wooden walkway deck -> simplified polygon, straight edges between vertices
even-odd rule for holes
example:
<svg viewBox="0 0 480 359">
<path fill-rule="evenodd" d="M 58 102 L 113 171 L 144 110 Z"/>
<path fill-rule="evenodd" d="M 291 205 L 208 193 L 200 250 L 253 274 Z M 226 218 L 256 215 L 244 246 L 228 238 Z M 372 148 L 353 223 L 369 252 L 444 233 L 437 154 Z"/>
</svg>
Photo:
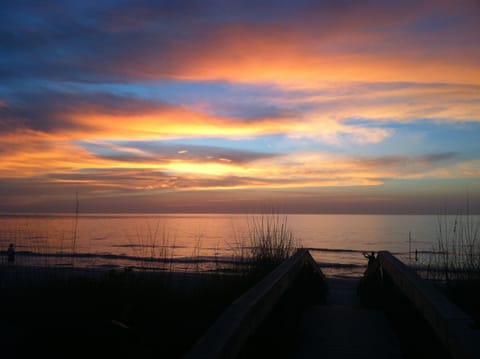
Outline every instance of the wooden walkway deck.
<svg viewBox="0 0 480 359">
<path fill-rule="evenodd" d="M 258 284 L 234 302 L 195 345 L 185 358 L 190 359 L 209 359 L 266 357 L 258 346 L 249 346 L 250 339 L 267 339 L 267 352 L 277 346 L 283 348 L 282 342 L 297 337 L 293 342 L 294 346 L 276 356 L 295 358 L 424 358 L 428 357 L 462 359 L 480 359 L 480 330 L 474 326 L 473 320 L 434 288 L 432 284 L 423 280 L 390 253 L 382 250 L 371 263 L 361 279 L 326 278 L 307 250 L 299 250 L 295 255 L 281 264 Z M 270 319 L 275 307 L 292 312 L 299 308 L 300 328 L 292 337 L 279 339 Z M 305 283 L 307 277 L 309 289 L 321 294 L 322 300 L 306 302 L 300 307 L 288 304 L 288 293 L 298 293 L 297 289 L 289 292 L 298 283 Z M 369 307 L 363 307 L 357 294 L 359 280 L 363 303 L 368 303 Z M 265 331 L 264 324 L 270 323 L 269 329 Z M 390 317 L 388 322 L 385 316 L 385 312 Z M 323 296 L 328 286 L 327 297 Z M 399 336 L 395 335 L 392 324 Z M 311 304 L 325 302 L 321 305 Z"/>
<path fill-rule="evenodd" d="M 301 327 L 299 338 L 296 349 L 293 353 L 292 358 L 387 358 L 401 358 L 400 346 L 382 311 L 362 307 L 356 293 L 358 279 L 327 279 L 329 289 L 326 305 L 312 306 L 305 311 Z"/>
</svg>

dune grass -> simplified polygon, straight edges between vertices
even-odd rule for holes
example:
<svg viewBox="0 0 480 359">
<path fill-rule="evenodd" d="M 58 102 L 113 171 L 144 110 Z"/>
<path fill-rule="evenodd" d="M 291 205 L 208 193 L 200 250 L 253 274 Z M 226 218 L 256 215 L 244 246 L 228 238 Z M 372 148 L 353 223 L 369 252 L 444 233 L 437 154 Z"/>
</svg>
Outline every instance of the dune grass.
<svg viewBox="0 0 480 359">
<path fill-rule="evenodd" d="M 247 218 L 248 224 L 248 229 L 246 234 L 239 239 L 237 238 L 233 247 L 233 272 L 241 275 L 254 277 L 258 280 L 282 262 L 294 254 L 300 247 L 300 242 L 289 228 L 287 216 L 283 216 L 276 213 L 267 214 L 252 215 Z"/>
<path fill-rule="evenodd" d="M 262 215 L 249 218 L 249 229 L 232 261 L 230 271 L 217 270 L 206 273 L 200 268 L 201 236 L 198 236 L 191 258 L 193 268 L 182 272 L 171 273 L 175 253 L 169 235 L 157 225 L 148 229 L 148 235 L 139 242 L 145 245 L 138 250 L 150 261 L 138 263 L 143 270 L 119 269 L 115 270 L 77 271 L 73 267 L 63 268 L 48 266 L 44 269 L 31 271 L 28 266 L 22 275 L 20 266 L 4 268 L 0 273 L 2 292 L 0 300 L 0 327 L 7 328 L 13 322 L 17 328 L 15 333 L 0 333 L 19 345 L 12 348 L 15 357 L 28 357 L 42 353 L 50 357 L 147 357 L 180 357 L 202 334 L 226 307 L 277 265 L 295 252 L 297 241 L 287 226 L 287 218 L 276 215 Z M 152 264 L 155 260 L 159 261 L 161 268 Z"/>
<path fill-rule="evenodd" d="M 435 282 L 440 290 L 444 292 L 450 300 L 459 306 L 474 319 L 476 323 L 480 326 L 480 291 L 480 220 L 475 216 L 470 214 L 468 210 L 455 216 L 437 216 L 437 240 L 432 250 L 427 252 L 423 260 L 425 264 L 420 274 L 426 278 Z"/>
<path fill-rule="evenodd" d="M 437 216 L 437 238 L 436 243 L 425 259 L 427 270 L 427 278 L 444 281 L 448 285 L 455 281 L 480 281 L 480 221 L 474 216 L 467 212 L 464 214 L 459 214 L 453 217 L 445 216 Z"/>
<path fill-rule="evenodd" d="M 36 281 L 23 280 L 3 287 L 0 299 L 0 325 L 3 338 L 14 343 L 10 357 L 29 357 L 41 353 L 51 358 L 78 357 L 100 358 L 109 357 L 179 357 L 190 347 L 223 310 L 229 304 L 250 286 L 241 276 L 227 276 L 189 273 L 178 273 L 138 272 L 127 270 L 112 270 L 101 276 L 73 273 L 73 268 L 63 268 L 61 273 L 55 268 L 48 268 L 41 277 L 36 273 Z M 16 328 L 13 332 L 2 333 L 9 328 Z"/>
</svg>

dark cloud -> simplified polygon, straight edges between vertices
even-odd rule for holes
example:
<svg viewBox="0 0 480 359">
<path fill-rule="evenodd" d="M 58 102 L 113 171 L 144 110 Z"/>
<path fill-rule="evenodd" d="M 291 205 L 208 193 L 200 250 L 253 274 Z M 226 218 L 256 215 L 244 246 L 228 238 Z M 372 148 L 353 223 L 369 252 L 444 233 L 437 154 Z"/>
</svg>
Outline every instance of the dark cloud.
<svg viewBox="0 0 480 359">
<path fill-rule="evenodd" d="M 323 188 L 309 189 L 260 191 L 249 189 L 228 191 L 218 190 L 163 192 L 152 191 L 124 193 L 120 196 L 112 196 L 110 192 L 96 192 L 90 196 L 85 187 L 79 188 L 77 183 L 54 184 L 50 183 L 40 183 L 36 186 L 26 186 L 25 180 L 21 183 L 0 181 L 0 195 L 6 199 L 0 203 L 0 212 L 10 213 L 19 212 L 48 212 L 57 211 L 74 213 L 75 209 L 76 192 L 79 193 L 81 213 L 97 212 L 116 213 L 131 213 L 136 212 L 153 213 L 172 212 L 170 213 L 193 212 L 214 213 L 212 212 L 249 213 L 265 210 L 266 205 L 279 208 L 286 213 L 336 213 L 397 214 L 401 213 L 412 214 L 457 213 L 465 207 L 465 188 L 469 183 L 462 183 L 462 186 L 447 180 L 436 183 L 444 189 L 443 193 L 431 196 L 431 181 L 407 181 L 406 186 L 401 191 L 395 183 L 390 186 Z M 470 206 L 470 213 L 480 213 L 480 191 L 477 185 L 469 192 Z M 9 197 L 2 196 L 9 193 Z"/>
<path fill-rule="evenodd" d="M 371 158 L 358 158 L 353 160 L 352 163 L 363 167 L 367 169 L 393 169 L 397 170 L 399 174 L 408 174 L 423 173 L 426 171 L 443 166 L 447 163 L 452 162 L 456 162 L 462 159 L 462 155 L 460 153 L 452 152 L 442 152 L 440 153 L 435 153 L 412 156 L 404 156 L 400 155 L 396 156 L 383 156 Z"/>
<path fill-rule="evenodd" d="M 125 193 L 133 191 L 139 191 L 165 187 L 171 188 L 175 188 L 178 178 L 167 174 L 157 170 L 136 168 L 116 168 L 114 169 L 82 169 L 84 170 L 65 173 L 53 173 L 45 176 L 44 179 L 54 183 L 59 187 L 63 186 L 65 182 L 79 186 L 85 195 L 91 195 L 103 191 L 108 190 L 108 192 Z"/>
<path fill-rule="evenodd" d="M 196 2 L 160 2 L 156 3 L 128 1 L 116 5 L 106 1 L 92 4 L 69 2 L 59 2 L 43 7 L 34 1 L 27 1 L 17 5 L 1 3 L 0 8 L 0 48 L 5 55 L 0 65 L 0 74 L 6 80 L 45 78 L 50 80 L 100 82 L 107 80 L 122 79 L 127 74 L 132 72 L 131 66 L 140 62 L 149 54 L 151 48 L 161 49 L 167 54 L 172 42 L 181 41 L 185 34 L 192 30 L 188 25 L 195 17 L 196 11 L 201 11 L 204 7 L 195 5 Z M 167 65 L 171 62 L 166 56 L 155 60 Z M 202 28 L 198 23 L 195 27 Z"/>
<path fill-rule="evenodd" d="M 79 171 L 64 173 L 55 173 L 38 177 L 16 179 L 15 181 L 1 180 L 0 194 L 13 203 L 22 198 L 35 202 L 37 196 L 55 198 L 69 197 L 77 191 L 85 197 L 101 195 L 109 196 L 113 194 L 122 195 L 138 192 L 157 194 L 170 192 L 174 190 L 186 190 L 194 188 L 229 188 L 245 186 L 271 184 L 271 182 L 261 178 L 232 176 L 213 178 L 172 175 L 155 170 L 149 169 L 116 168 L 108 170 L 104 169 L 86 169 Z M 274 184 L 289 184 L 287 179 L 276 179 Z"/>
<path fill-rule="evenodd" d="M 244 150 L 238 150 L 224 147 L 212 146 L 204 146 L 185 144 L 171 144 L 158 141 L 130 141 L 117 143 L 128 148 L 138 149 L 145 152 L 154 158 L 177 158 L 185 160 L 207 162 L 214 162 L 222 160 L 228 160 L 237 164 L 247 163 L 256 160 L 268 158 L 273 158 L 279 156 L 278 154 L 266 153 Z"/>
<path fill-rule="evenodd" d="M 0 132 L 11 132 L 21 128 L 45 132 L 53 132 L 69 130 L 88 130 L 89 128 L 75 120 L 71 114 L 94 113 L 125 116 L 154 111 L 158 112 L 172 110 L 175 106 L 159 101 L 150 101 L 130 96 L 115 95 L 107 92 L 89 92 L 59 91 L 46 88 L 39 88 L 35 91 L 27 92 L 15 92 L 10 94 L 5 106 L 0 107 Z M 119 116 L 119 121 L 123 120 Z"/>
<path fill-rule="evenodd" d="M 432 163 L 448 161 L 459 157 L 459 154 L 455 152 L 442 152 L 444 153 L 439 153 L 427 154 L 419 157 L 420 162 Z"/>
<path fill-rule="evenodd" d="M 344 32 L 375 31 L 386 33 L 393 28 L 392 33 L 402 29 L 433 7 L 436 2 L 423 2 L 373 1 L 366 4 L 353 1 L 280 1 L 274 3 L 251 1 L 234 2 L 216 1 L 125 1 L 118 3 L 107 1 L 85 2 L 61 1 L 53 2 L 48 5 L 33 1 L 3 2 L 0 6 L 0 50 L 2 54 L 0 65 L 0 77 L 4 82 L 35 78 L 41 78 L 59 81 L 124 81 L 135 77 L 146 78 L 177 77 L 184 61 L 190 61 L 191 57 L 207 55 L 209 51 L 224 44 L 224 35 L 232 28 L 242 28 L 250 35 L 270 33 L 281 26 L 300 41 L 306 37 L 321 39 L 334 31 L 340 34 Z M 452 9 L 436 4 L 437 16 L 447 16 Z M 430 28 L 416 28 L 428 34 Z M 470 33 L 462 29 L 462 34 Z"/>
<path fill-rule="evenodd" d="M 55 89 L 48 86 L 40 86 L 31 91 L 13 90 L 2 98 L 0 92 L 0 133 L 14 132 L 20 129 L 28 129 L 48 133 L 84 131 L 82 133 L 95 132 L 95 123 L 86 124 L 79 120 L 80 116 L 84 118 L 97 115 L 107 115 L 115 118 L 120 123 L 124 121 L 131 121 L 130 116 L 150 114 L 160 115 L 168 113 L 182 115 L 188 114 L 186 119 L 198 116 L 208 117 L 208 114 L 198 112 L 182 105 L 171 104 L 157 99 L 148 99 L 128 94 L 116 94 L 108 92 L 81 90 L 66 86 L 64 89 Z M 219 113 L 212 116 L 212 120 L 220 122 L 224 125 L 231 123 L 241 123 L 245 125 L 270 120 L 287 121 L 299 114 L 293 111 L 273 106 L 259 106 L 253 105 L 251 109 L 243 106 L 226 111 L 214 111 Z M 179 127 L 183 123 L 179 122 Z"/>
<path fill-rule="evenodd" d="M 300 118 L 301 114 L 299 111 L 285 107 L 281 107 L 277 105 L 256 104 L 251 102 L 250 103 L 230 104 L 221 103 L 215 104 L 214 113 L 221 115 L 236 117 L 248 122 L 254 122 L 265 119 L 283 119 L 287 120 L 289 119 Z"/>
</svg>

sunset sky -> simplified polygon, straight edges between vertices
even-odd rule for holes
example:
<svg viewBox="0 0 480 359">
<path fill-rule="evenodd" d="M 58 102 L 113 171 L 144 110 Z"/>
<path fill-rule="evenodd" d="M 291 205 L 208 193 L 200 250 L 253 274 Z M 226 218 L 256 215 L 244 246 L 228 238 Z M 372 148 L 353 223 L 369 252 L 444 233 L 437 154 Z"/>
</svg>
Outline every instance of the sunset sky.
<svg viewBox="0 0 480 359">
<path fill-rule="evenodd" d="M 268 205 L 288 213 L 435 213 L 463 209 L 468 198 L 472 210 L 480 213 L 480 1 L 199 1 L 72 1 L 50 2 L 32 1 L 1 1 L 0 12 L 0 212 L 73 212 L 77 192 L 82 212 L 251 212 Z"/>
</svg>

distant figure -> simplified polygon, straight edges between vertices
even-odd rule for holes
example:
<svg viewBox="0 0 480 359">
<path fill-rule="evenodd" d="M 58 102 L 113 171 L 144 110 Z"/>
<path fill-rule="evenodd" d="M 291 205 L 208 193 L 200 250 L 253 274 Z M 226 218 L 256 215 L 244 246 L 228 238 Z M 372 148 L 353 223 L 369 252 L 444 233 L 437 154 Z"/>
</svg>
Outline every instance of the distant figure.
<svg viewBox="0 0 480 359">
<path fill-rule="evenodd" d="M 366 252 L 363 253 L 363 255 L 367 260 L 368 258 L 368 265 L 370 265 L 375 259 L 375 253 L 372 251 L 370 254 Z"/>
<path fill-rule="evenodd" d="M 15 249 L 13 244 L 11 243 L 8 248 L 7 253 L 8 261 L 9 265 L 10 263 L 14 263 L 15 259 Z"/>
</svg>

